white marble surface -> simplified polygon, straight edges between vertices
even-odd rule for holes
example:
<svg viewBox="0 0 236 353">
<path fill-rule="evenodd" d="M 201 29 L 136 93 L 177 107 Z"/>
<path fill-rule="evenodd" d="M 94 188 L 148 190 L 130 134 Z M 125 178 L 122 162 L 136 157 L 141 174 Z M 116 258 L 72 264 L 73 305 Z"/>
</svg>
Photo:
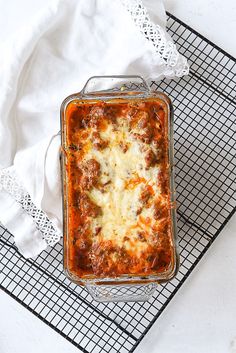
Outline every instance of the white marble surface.
<svg viewBox="0 0 236 353">
<path fill-rule="evenodd" d="M 168 306 L 139 346 L 135 352 L 139 353 L 236 353 L 236 243 L 236 216 L 234 216 L 211 247 L 208 252 Z M 0 353 L 74 353 L 78 351 L 75 347 L 7 295 L 0 291 Z M 236 0 L 200 0 L 196 1 L 182 0 L 166 0 L 166 9 L 214 42 L 236 58 L 236 51 L 235 36 L 236 30 Z M 46 0 L 7 0 L 0 0 L 0 40 L 16 30 L 23 24 L 26 17 L 31 15 L 46 3 Z"/>
</svg>

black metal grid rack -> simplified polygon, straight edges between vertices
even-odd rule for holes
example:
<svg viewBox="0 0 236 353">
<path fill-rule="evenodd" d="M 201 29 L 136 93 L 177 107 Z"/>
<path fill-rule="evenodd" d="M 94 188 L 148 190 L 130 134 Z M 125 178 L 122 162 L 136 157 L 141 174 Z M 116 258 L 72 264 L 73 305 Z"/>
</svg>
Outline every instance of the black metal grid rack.
<svg viewBox="0 0 236 353">
<path fill-rule="evenodd" d="M 133 352 L 148 331 L 221 231 L 236 209 L 235 196 L 235 153 L 236 141 L 234 121 L 236 104 L 235 99 L 236 80 L 235 75 L 235 59 L 204 38 L 172 15 L 168 14 L 168 31 L 173 37 L 181 53 L 188 58 L 191 68 L 189 76 L 176 80 L 163 80 L 160 84 L 152 82 L 152 88 L 165 91 L 172 99 L 175 109 L 175 148 L 179 238 L 181 262 L 180 270 L 176 278 L 168 284 L 160 285 L 158 290 L 149 302 L 111 303 L 95 303 L 86 290 L 69 282 L 62 273 L 62 245 L 58 244 L 39 255 L 36 260 L 26 260 L 18 252 L 14 245 L 13 238 L 5 229 L 1 227 L 0 250 L 0 287 L 37 316 L 83 351 L 96 353 L 101 352 Z"/>
</svg>

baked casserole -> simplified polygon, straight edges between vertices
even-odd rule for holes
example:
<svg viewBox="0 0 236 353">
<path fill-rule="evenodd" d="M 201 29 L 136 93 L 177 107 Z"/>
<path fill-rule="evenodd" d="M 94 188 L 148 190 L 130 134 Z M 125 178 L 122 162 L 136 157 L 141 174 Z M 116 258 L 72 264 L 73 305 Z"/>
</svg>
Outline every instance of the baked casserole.
<svg viewBox="0 0 236 353">
<path fill-rule="evenodd" d="M 170 102 L 164 95 L 156 93 L 139 95 L 136 91 L 126 94 L 110 93 L 94 95 L 72 95 L 62 105 L 62 141 L 64 196 L 64 266 L 69 277 L 76 282 L 85 283 L 89 281 L 114 280 L 167 280 L 175 275 L 176 269 L 175 224 L 173 218 L 173 193 L 171 179 L 172 167 L 170 159 Z"/>
</svg>

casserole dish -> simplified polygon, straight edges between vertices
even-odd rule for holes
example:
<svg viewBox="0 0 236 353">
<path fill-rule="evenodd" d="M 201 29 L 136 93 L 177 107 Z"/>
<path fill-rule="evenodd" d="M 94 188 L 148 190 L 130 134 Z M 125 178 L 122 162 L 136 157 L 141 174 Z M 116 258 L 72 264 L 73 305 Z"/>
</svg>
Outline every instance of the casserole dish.
<svg viewBox="0 0 236 353">
<path fill-rule="evenodd" d="M 140 76 L 104 76 L 90 78 L 81 92 L 67 97 L 61 105 L 61 134 L 62 148 L 61 161 L 63 188 L 64 269 L 68 278 L 72 281 L 85 286 L 96 300 L 103 301 L 134 300 L 147 300 L 155 289 L 157 283 L 167 281 L 174 277 L 178 269 L 178 258 L 176 246 L 176 221 L 173 158 L 173 115 L 171 102 L 165 94 L 151 91 L 146 82 Z"/>
</svg>

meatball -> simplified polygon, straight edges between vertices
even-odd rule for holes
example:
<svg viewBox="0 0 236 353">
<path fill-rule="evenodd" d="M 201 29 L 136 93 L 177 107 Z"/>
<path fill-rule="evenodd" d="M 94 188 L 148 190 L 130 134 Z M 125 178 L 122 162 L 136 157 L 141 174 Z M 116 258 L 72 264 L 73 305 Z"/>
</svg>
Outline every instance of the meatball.
<svg viewBox="0 0 236 353">
<path fill-rule="evenodd" d="M 102 139 L 100 133 L 96 131 L 97 132 L 93 132 L 91 138 L 92 143 L 95 148 L 95 149 L 100 150 L 102 150 L 107 147 L 108 143 L 109 142 Z"/>
<path fill-rule="evenodd" d="M 146 168 L 147 169 L 148 169 L 153 166 L 155 165 L 156 161 L 156 156 L 154 152 L 153 153 L 152 149 L 149 149 L 146 154 L 145 156 Z"/>
<path fill-rule="evenodd" d="M 100 174 L 101 173 L 100 166 L 99 162 L 94 159 L 90 159 L 85 162 L 82 167 L 82 175 L 80 184 L 83 189 L 90 190 L 93 186 L 97 185 Z"/>
<path fill-rule="evenodd" d="M 79 199 L 80 209 L 81 211 L 83 216 L 94 217 L 94 218 L 100 215 L 101 215 L 101 208 L 90 199 L 89 196 L 84 193 L 80 195 L 80 201 Z"/>
</svg>

